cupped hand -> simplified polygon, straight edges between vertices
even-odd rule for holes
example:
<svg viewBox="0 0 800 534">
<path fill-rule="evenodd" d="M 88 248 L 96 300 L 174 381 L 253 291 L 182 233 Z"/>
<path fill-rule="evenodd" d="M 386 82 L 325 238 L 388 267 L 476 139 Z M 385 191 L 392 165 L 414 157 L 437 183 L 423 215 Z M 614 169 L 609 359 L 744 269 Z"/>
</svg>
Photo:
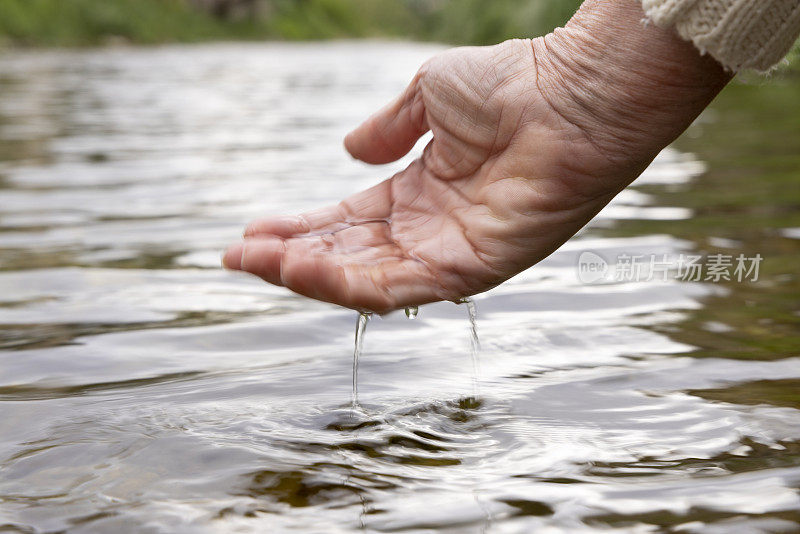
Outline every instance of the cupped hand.
<svg viewBox="0 0 800 534">
<path fill-rule="evenodd" d="M 400 173 L 374 187 L 343 200 L 337 205 L 296 216 L 266 218 L 249 224 L 242 243 L 232 246 L 223 257 L 226 267 L 247 272 L 306 296 L 359 310 L 383 313 L 402 307 L 442 300 L 455 300 L 490 289 L 546 257 L 584 226 L 617 192 L 635 178 L 665 143 L 638 142 L 639 135 L 599 123 L 600 113 L 586 112 L 580 96 L 578 80 L 554 59 L 569 54 L 569 34 L 534 40 L 513 40 L 495 46 L 452 49 L 426 62 L 402 95 L 347 136 L 345 146 L 353 157 L 374 165 L 402 158 L 429 129 L 434 136 L 421 156 Z"/>
</svg>

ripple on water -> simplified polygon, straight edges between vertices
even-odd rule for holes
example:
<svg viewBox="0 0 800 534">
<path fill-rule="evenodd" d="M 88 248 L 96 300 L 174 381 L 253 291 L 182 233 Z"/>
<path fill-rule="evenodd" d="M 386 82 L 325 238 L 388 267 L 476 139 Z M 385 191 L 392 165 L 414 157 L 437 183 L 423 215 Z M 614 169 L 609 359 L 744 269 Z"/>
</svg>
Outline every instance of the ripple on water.
<svg viewBox="0 0 800 534">
<path fill-rule="evenodd" d="M 647 187 L 626 191 L 586 230 L 541 264 L 477 298 L 481 354 L 469 307 L 443 303 L 424 306 L 412 322 L 400 313 L 373 319 L 358 370 L 358 406 L 351 407 L 354 314 L 218 269 L 219 253 L 246 221 L 266 213 L 293 212 L 335 201 L 402 168 L 376 170 L 356 165 L 339 149 L 342 134 L 398 92 L 421 62 L 441 47 L 406 43 L 258 44 L 254 43 L 58 52 L 8 52 L 0 57 L 0 385 L 0 522 L 13 531 L 308 532 L 418 532 L 647 531 L 722 532 L 786 530 L 799 520 L 800 415 L 795 395 L 800 366 L 788 349 L 773 361 L 697 358 L 692 343 L 667 334 L 709 300 L 730 292 L 707 284 L 650 283 L 580 285 L 574 269 L 582 250 L 612 258 L 620 254 L 674 254 L 694 248 L 694 243 L 665 233 L 694 213 L 690 207 L 660 205 L 654 188 L 681 189 L 706 169 L 695 157 L 668 148 L 638 181 Z M 632 219 L 670 222 L 636 235 L 609 237 L 602 231 Z M 723 338 L 736 329 L 707 328 L 702 335 Z M 779 238 L 790 248 L 797 223 Z"/>
</svg>

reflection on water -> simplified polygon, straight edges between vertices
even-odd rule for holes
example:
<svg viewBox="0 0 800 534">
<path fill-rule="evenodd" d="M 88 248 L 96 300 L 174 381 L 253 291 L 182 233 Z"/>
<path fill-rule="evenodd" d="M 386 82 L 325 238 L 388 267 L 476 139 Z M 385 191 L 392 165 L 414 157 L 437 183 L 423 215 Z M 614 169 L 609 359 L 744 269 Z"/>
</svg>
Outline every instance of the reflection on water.
<svg viewBox="0 0 800 534">
<path fill-rule="evenodd" d="M 476 299 L 481 313 L 480 392 L 475 394 L 476 331 L 466 336 L 465 308 L 448 303 L 425 306 L 413 322 L 398 314 L 371 320 L 367 351 L 358 363 L 358 411 L 350 408 L 354 314 L 219 269 L 219 253 L 249 219 L 268 213 L 293 212 L 331 202 L 388 176 L 399 167 L 372 169 L 349 160 L 340 149 L 342 134 L 398 91 L 435 46 L 406 44 L 215 45 L 69 52 L 16 52 L 0 56 L 0 462 L 0 530 L 27 532 L 336 532 L 369 531 L 465 533 L 555 531 L 793 532 L 800 518 L 800 416 L 797 389 L 800 378 L 800 287 L 796 271 L 800 254 L 798 80 L 778 80 L 768 87 L 733 86 L 675 148 L 667 151 L 591 225 L 542 264 Z M 577 257 L 586 249 L 605 257 L 686 252 L 763 254 L 761 282 L 712 284 L 659 281 L 581 285 L 576 274 Z"/>
</svg>

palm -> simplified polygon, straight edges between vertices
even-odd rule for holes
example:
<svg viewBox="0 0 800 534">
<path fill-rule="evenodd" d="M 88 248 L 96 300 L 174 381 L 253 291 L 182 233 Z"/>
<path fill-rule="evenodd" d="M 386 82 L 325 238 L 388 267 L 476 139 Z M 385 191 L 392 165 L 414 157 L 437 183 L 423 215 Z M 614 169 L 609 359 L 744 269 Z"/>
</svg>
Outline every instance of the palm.
<svg viewBox="0 0 800 534">
<path fill-rule="evenodd" d="M 455 300 L 491 288 L 550 254 L 590 219 L 617 192 L 597 185 L 595 178 L 567 160 L 596 163 L 598 154 L 579 131 L 559 118 L 542 93 L 530 41 L 515 41 L 494 47 L 453 50 L 434 59 L 424 67 L 401 98 L 366 122 L 346 139 L 347 149 L 356 157 L 370 163 L 384 163 L 401 158 L 428 129 L 434 136 L 421 158 L 393 178 L 331 207 L 297 216 L 265 219 L 250 224 L 244 244 L 230 249 L 225 260 L 227 266 L 257 274 L 270 283 L 282 285 L 304 295 L 353 308 L 380 312 L 440 300 Z"/>
</svg>

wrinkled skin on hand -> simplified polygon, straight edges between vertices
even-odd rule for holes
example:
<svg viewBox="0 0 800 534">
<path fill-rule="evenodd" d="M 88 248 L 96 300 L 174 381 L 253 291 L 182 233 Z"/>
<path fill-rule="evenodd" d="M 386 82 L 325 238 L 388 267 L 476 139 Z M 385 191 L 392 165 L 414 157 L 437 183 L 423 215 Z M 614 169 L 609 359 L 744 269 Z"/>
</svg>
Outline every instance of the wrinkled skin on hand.
<svg viewBox="0 0 800 534">
<path fill-rule="evenodd" d="M 612 134 L 604 137 L 602 125 L 580 123 L 593 115 L 582 113 L 565 81 L 569 77 L 551 61 L 552 40 L 512 40 L 495 46 L 452 49 L 426 62 L 402 95 L 347 136 L 345 146 L 353 157 L 374 164 L 388 163 L 404 156 L 429 129 L 434 135 L 421 157 L 397 175 L 332 207 L 289 217 L 268 218 L 250 223 L 243 242 L 230 248 L 223 259 L 227 268 L 246 271 L 310 297 L 356 309 L 380 313 L 439 300 L 455 300 L 490 289 L 548 256 L 582 227 L 647 165 L 660 147 L 631 151 Z"/>
</svg>

